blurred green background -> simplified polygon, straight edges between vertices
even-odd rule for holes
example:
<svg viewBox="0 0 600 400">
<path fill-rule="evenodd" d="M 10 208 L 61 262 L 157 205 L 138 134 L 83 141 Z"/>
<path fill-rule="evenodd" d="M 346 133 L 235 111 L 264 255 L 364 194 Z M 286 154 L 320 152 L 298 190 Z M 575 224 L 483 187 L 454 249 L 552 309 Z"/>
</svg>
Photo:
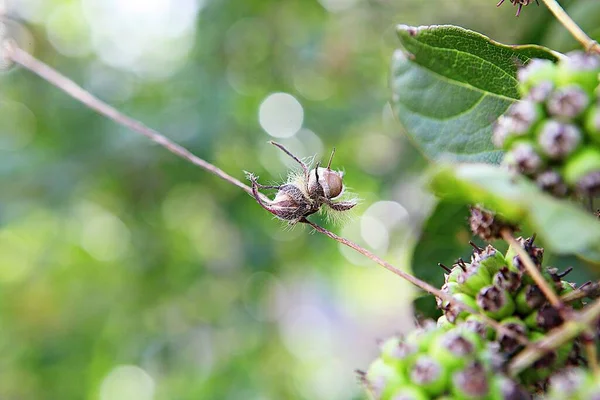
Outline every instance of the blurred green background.
<svg viewBox="0 0 600 400">
<path fill-rule="evenodd" d="M 27 71 L 15 67 L 0 77 L 0 399 L 233 399 L 256 400 L 291 399 L 363 399 L 353 370 L 366 367 L 377 351 L 377 339 L 413 327 L 412 288 L 354 252 L 302 226 L 289 229 L 260 208 L 247 194 L 91 111 Z M 326 158 L 334 145 L 337 149 L 334 167 L 346 170 L 346 183 L 363 201 L 344 225 L 330 225 L 320 216 L 312 217 L 401 267 L 409 269 L 412 246 L 435 202 L 423 185 L 422 173 L 427 163 L 405 138 L 388 105 L 388 64 L 396 45 L 394 24 L 458 24 L 507 43 L 546 42 L 551 19 L 544 7 L 528 6 L 517 20 L 509 3 L 497 9 L 494 1 L 466 0 L 6 0 L 0 4 L 10 19 L 3 23 L 25 48 L 117 108 L 158 130 L 241 180 L 245 169 L 261 176 L 262 183 L 282 181 L 292 164 L 266 140 L 277 139 L 299 155 Z M 466 231 L 459 229 L 459 240 L 469 240 Z M 574 46 L 565 38 L 560 46 Z"/>
</svg>

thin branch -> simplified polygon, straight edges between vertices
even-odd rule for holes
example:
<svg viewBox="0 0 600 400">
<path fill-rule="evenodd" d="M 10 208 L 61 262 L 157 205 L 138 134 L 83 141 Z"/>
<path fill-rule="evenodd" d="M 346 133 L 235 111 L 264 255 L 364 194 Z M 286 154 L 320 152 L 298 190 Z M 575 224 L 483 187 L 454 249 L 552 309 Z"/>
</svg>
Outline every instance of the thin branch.
<svg viewBox="0 0 600 400">
<path fill-rule="evenodd" d="M 251 188 L 235 178 L 229 175 L 219 168 L 198 157 L 183 147 L 167 138 L 155 130 L 134 119 L 123 114 L 114 108 L 100 100 L 68 78 L 35 58 L 25 51 L 16 46 L 14 42 L 7 40 L 3 44 L 7 53 L 7 57 L 49 82 L 83 104 L 117 123 L 143 135 L 176 155 L 216 175 L 252 195 Z"/>
<path fill-rule="evenodd" d="M 557 19 L 585 49 L 586 51 L 600 53 L 600 45 L 594 40 L 590 38 L 564 10 L 556 0 L 542 0 Z"/>
<path fill-rule="evenodd" d="M 452 296 L 413 276 L 395 267 L 364 248 L 349 240 L 341 237 L 326 229 L 306 219 L 300 221 L 309 225 L 315 230 L 348 247 L 353 249 L 393 273 L 425 291 L 430 293 L 439 298 L 466 310 L 472 314 L 474 314 L 481 318 L 484 322 L 499 331 L 518 340 L 522 344 L 528 343 L 527 339 L 511 330 L 507 329 L 495 320 L 490 318 L 456 299 Z"/>
<path fill-rule="evenodd" d="M 13 41 L 5 41 L 4 45 L 8 56 L 16 63 L 36 74 L 40 77 L 90 108 L 107 117 L 115 122 L 143 135 L 176 155 L 212 173 L 252 195 L 252 189 L 237 179 L 231 176 L 219 168 L 196 156 L 188 150 L 170 140 L 155 130 L 125 115 L 96 97 L 65 76 L 21 49 Z M 463 303 L 457 300 L 452 296 L 405 272 L 398 269 L 367 250 L 348 240 L 340 237 L 320 226 L 307 220 L 303 220 L 317 231 L 359 252 L 390 271 L 420 288 L 473 314 L 480 316 L 482 320 L 500 332 L 514 338 L 526 346 L 529 342 L 526 338 L 507 329 L 496 321 L 480 313 Z"/>
<path fill-rule="evenodd" d="M 549 332 L 544 338 L 539 341 L 532 343 L 513 358 L 509 365 L 508 370 L 511 376 L 516 376 L 525 369 L 541 358 L 545 353 L 557 349 L 564 344 L 574 339 L 590 328 L 593 323 L 597 322 L 600 315 L 600 300 L 597 300 L 580 312 L 573 313 L 570 319 L 566 321 L 560 326 Z"/>
<path fill-rule="evenodd" d="M 533 262 L 530 256 L 512 235 L 511 231 L 505 229 L 501 231 L 502 238 L 514 248 L 523 264 L 526 270 L 540 289 L 544 294 L 551 304 L 554 307 L 561 312 L 565 309 L 563 304 L 559 298 L 549 285 Z"/>
</svg>

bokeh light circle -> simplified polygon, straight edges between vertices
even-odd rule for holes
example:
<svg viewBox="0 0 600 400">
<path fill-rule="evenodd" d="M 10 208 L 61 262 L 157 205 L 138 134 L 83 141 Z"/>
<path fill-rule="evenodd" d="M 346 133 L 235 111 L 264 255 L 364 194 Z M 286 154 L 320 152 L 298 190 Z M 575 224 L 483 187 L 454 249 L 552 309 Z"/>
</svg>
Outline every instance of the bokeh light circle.
<svg viewBox="0 0 600 400">
<path fill-rule="evenodd" d="M 299 101 L 292 95 L 281 92 L 270 94 L 261 104 L 259 110 L 259 122 L 262 128 L 271 136 L 281 138 L 286 138 L 295 135 L 301 128 L 303 123 L 304 113 L 303 108 Z"/>
</svg>

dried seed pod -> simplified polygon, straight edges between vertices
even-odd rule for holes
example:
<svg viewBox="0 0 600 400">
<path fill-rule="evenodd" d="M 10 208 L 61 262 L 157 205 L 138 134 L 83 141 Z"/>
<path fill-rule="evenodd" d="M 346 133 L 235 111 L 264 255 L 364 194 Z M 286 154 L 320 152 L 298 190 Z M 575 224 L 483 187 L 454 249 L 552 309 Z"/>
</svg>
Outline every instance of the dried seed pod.
<svg viewBox="0 0 600 400">
<path fill-rule="evenodd" d="M 497 332 L 496 340 L 499 344 L 502 351 L 508 354 L 512 354 L 520 350 L 523 346 L 512 336 L 507 335 L 502 332 Z M 514 333 L 524 337 L 527 336 L 529 330 L 528 329 L 524 321 L 519 318 L 515 317 L 509 317 L 504 319 L 500 322 L 502 326 Z"/>
<path fill-rule="evenodd" d="M 493 213 L 478 206 L 471 206 L 470 211 L 469 223 L 472 232 L 486 241 L 492 241 L 490 240 L 501 238 L 501 234 L 502 230 L 507 230 L 511 232 L 518 230 L 516 225 L 507 222 Z"/>
<path fill-rule="evenodd" d="M 538 286 L 532 284 L 528 284 L 520 290 L 515 298 L 516 308 L 518 313 L 522 315 L 527 315 L 544 304 L 546 302 L 546 298 Z"/>
<path fill-rule="evenodd" d="M 508 266 L 504 266 L 494 275 L 493 282 L 492 280 L 493 285 L 508 291 L 510 293 L 514 293 L 518 290 L 521 285 L 522 279 L 522 273 L 515 271 L 511 271 Z"/>
<path fill-rule="evenodd" d="M 462 370 L 456 373 L 452 377 L 452 390 L 456 398 L 476 399 L 480 398 L 484 398 L 490 393 L 490 384 L 489 379 L 482 365 L 478 362 L 473 362 Z"/>
</svg>

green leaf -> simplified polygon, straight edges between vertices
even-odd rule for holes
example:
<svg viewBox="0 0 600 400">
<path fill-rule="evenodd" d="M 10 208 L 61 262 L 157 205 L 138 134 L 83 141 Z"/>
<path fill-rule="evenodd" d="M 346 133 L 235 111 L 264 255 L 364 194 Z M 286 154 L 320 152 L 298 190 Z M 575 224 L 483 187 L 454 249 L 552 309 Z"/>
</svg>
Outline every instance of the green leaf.
<svg viewBox="0 0 600 400">
<path fill-rule="evenodd" d="M 518 85 L 516 74 L 518 67 L 533 58 L 557 59 L 550 50 L 537 46 L 510 46 L 499 44 L 480 34 L 453 26 L 408 27 L 400 26 L 397 31 L 405 51 L 396 51 L 392 66 L 392 80 L 393 102 L 398 117 L 412 139 L 427 157 L 436 160 L 464 161 L 498 163 L 503 152 L 494 148 L 490 140 L 492 124 L 514 102 L 519 99 Z"/>
<path fill-rule="evenodd" d="M 483 164 L 440 165 L 434 172 L 431 184 L 435 193 L 444 199 L 469 204 L 480 204 L 503 215 L 509 221 L 527 225 L 538 234 L 544 245 L 551 251 L 558 254 L 582 254 L 591 261 L 599 262 L 600 259 L 593 260 L 600 251 L 600 224 L 592 214 L 567 201 L 554 198 L 542 192 L 532 182 L 521 176 L 514 175 L 500 167 Z"/>
</svg>

